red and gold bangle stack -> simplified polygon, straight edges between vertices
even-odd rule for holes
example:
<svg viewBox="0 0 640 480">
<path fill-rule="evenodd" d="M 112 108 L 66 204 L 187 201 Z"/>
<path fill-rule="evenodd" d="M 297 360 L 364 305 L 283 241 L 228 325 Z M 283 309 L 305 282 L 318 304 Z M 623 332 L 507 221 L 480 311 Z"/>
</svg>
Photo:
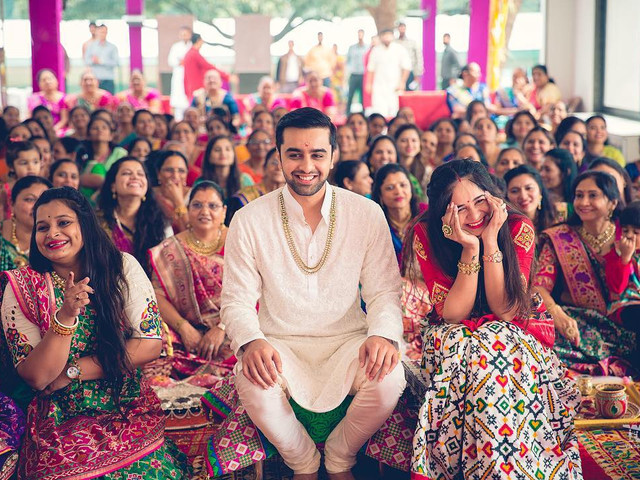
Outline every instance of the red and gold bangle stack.
<svg viewBox="0 0 640 480">
<path fill-rule="evenodd" d="M 75 317 L 74 323 L 70 326 L 63 324 L 58 320 L 57 315 L 59 310 L 54 313 L 53 317 L 53 321 L 51 323 L 51 327 L 56 334 L 62 336 L 67 336 L 71 335 L 76 331 L 79 321 L 78 317 Z"/>
</svg>

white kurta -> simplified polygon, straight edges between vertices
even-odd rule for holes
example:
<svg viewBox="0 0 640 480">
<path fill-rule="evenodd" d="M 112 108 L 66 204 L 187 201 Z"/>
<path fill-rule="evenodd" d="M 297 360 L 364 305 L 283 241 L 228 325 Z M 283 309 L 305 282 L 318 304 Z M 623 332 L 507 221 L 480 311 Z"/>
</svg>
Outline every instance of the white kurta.
<svg viewBox="0 0 640 480">
<path fill-rule="evenodd" d="M 411 61 L 407 50 L 400 44 L 393 42 L 387 48 L 383 45 L 378 45 L 372 49 L 367 68 L 369 72 L 373 73 L 372 98 L 372 102 L 371 111 L 388 117 L 392 117 L 396 115 L 399 108 L 399 99 L 396 89 L 399 85 L 402 78 L 402 70 L 411 71 Z"/>
<path fill-rule="evenodd" d="M 173 44 L 168 55 L 168 65 L 173 68 L 171 83 L 170 105 L 175 108 L 185 109 L 190 105 L 184 89 L 184 68 L 181 62 L 186 54 L 190 49 L 192 45 L 191 41 L 187 42 L 180 41 Z"/>
<path fill-rule="evenodd" d="M 401 304 L 401 282 L 389 229 L 382 211 L 378 205 L 362 196 L 327 184 L 322 210 L 322 219 L 313 234 L 305 221 L 302 209 L 285 186 L 250 203 L 235 214 L 230 226 L 225 244 L 225 268 L 223 282 L 221 316 L 233 348 L 239 359 L 236 372 L 241 374 L 242 346 L 255 339 L 266 339 L 277 349 L 282 358 L 283 376 L 290 394 L 298 404 L 307 410 L 325 412 L 337 407 L 348 394 L 354 380 L 358 364 L 358 349 L 368 336 L 382 336 L 400 345 L 402 337 Z M 297 266 L 288 248 L 283 229 L 278 199 L 279 192 L 283 191 L 291 231 L 300 256 L 307 265 L 315 266 L 321 257 L 327 237 L 331 196 L 334 188 L 336 192 L 336 224 L 332 247 L 326 263 L 318 273 L 306 276 Z M 367 306 L 367 315 L 361 310 L 361 294 Z M 254 308 L 259 300 L 259 314 Z"/>
</svg>

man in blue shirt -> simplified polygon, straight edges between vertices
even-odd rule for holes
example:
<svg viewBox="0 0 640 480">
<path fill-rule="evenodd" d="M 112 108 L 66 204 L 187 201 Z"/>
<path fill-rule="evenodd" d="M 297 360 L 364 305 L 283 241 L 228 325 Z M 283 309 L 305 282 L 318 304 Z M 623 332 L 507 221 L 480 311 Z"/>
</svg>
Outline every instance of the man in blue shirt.
<svg viewBox="0 0 640 480">
<path fill-rule="evenodd" d="M 449 108 L 454 119 L 462 118 L 465 116 L 467 106 L 474 100 L 478 100 L 484 102 L 489 112 L 494 113 L 496 109 L 490 102 L 489 91 L 486 84 L 480 82 L 481 74 L 480 66 L 475 62 L 471 62 L 463 67 L 458 82 L 450 86 L 446 89 L 447 95 L 446 101 Z"/>
<path fill-rule="evenodd" d="M 365 69 L 364 64 L 364 57 L 369 47 L 364 42 L 364 30 L 360 29 L 358 32 L 358 43 L 355 44 L 349 47 L 347 54 L 347 68 L 350 74 L 349 81 L 349 87 L 347 103 L 347 114 L 351 113 L 351 104 L 356 91 L 359 92 L 360 101 L 362 104 L 363 88 L 363 82 Z"/>
<path fill-rule="evenodd" d="M 84 63 L 92 70 L 99 82 L 99 88 L 106 90 L 113 94 L 115 93 L 115 70 L 119 63 L 118 51 L 116 46 L 106 40 L 107 34 L 107 25 L 99 25 L 96 31 L 96 40 L 90 43 L 87 47 L 84 56 Z"/>
</svg>

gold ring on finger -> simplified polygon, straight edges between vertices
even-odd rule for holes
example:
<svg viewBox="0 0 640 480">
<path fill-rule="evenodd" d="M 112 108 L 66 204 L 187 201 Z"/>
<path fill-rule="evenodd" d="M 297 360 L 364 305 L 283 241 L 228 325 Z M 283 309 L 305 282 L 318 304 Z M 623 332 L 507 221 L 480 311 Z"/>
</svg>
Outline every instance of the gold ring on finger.
<svg viewBox="0 0 640 480">
<path fill-rule="evenodd" d="M 443 224 L 442 227 L 442 231 L 445 237 L 448 237 L 452 235 L 453 234 L 453 230 L 451 226 L 447 224 Z"/>
</svg>

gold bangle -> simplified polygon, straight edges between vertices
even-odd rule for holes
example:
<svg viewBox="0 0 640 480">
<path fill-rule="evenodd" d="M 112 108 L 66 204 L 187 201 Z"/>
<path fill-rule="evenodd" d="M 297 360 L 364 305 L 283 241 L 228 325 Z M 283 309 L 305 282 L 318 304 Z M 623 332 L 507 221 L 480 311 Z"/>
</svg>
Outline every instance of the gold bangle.
<svg viewBox="0 0 640 480">
<path fill-rule="evenodd" d="M 466 263 L 459 261 L 457 264 L 458 272 L 467 275 L 477 274 L 480 271 L 481 267 L 479 262 Z"/>
<path fill-rule="evenodd" d="M 51 327 L 56 334 L 63 336 L 67 336 L 73 334 L 77 328 L 79 321 L 78 317 L 76 315 L 73 325 L 69 326 L 61 323 L 57 317 L 59 310 L 56 310 L 53 316 L 53 320 L 51 323 Z"/>
<path fill-rule="evenodd" d="M 174 209 L 174 213 L 176 217 L 181 217 L 187 214 L 187 209 L 184 205 L 180 205 Z"/>
<path fill-rule="evenodd" d="M 225 323 L 224 325 L 221 321 L 215 326 L 224 332 L 226 328 Z"/>
</svg>

